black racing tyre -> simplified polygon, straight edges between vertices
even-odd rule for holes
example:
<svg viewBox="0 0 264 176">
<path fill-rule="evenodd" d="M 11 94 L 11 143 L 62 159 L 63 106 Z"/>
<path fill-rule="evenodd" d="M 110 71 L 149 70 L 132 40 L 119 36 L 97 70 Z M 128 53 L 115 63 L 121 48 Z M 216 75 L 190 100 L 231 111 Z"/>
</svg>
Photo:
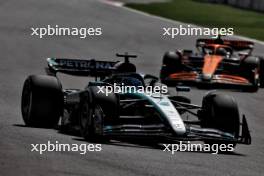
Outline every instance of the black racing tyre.
<svg viewBox="0 0 264 176">
<path fill-rule="evenodd" d="M 259 79 L 260 87 L 263 88 L 264 88 L 264 58 L 260 58 L 259 74 Z"/>
<path fill-rule="evenodd" d="M 258 57 L 257 57 L 250 56 L 241 62 L 242 72 L 247 79 L 251 82 L 252 86 L 248 86 L 244 88 L 243 87 L 243 91 L 248 92 L 257 92 L 259 87 L 259 82 L 260 82 L 259 78 L 256 78 L 256 75 L 259 69 L 260 65 L 260 61 Z"/>
<path fill-rule="evenodd" d="M 103 93 L 98 93 L 98 87 L 94 86 L 90 86 L 86 92 L 82 94 L 81 102 L 80 107 L 80 121 L 81 133 L 83 137 L 87 140 L 101 140 L 102 138 L 103 130 L 103 126 L 106 124 L 111 124 L 115 122 L 118 118 L 119 116 L 119 101 L 117 95 L 113 93 L 107 95 Z"/>
<path fill-rule="evenodd" d="M 109 93 L 106 95 L 105 93 L 99 92 L 99 88 L 96 86 L 90 86 L 89 89 L 90 94 L 92 102 L 92 104 L 98 105 L 102 108 L 104 113 L 105 113 L 107 119 L 106 120 L 112 121 L 118 118 L 119 114 L 119 98 L 117 94 L 113 93 Z M 105 92 L 105 89 L 104 90 Z"/>
<path fill-rule="evenodd" d="M 248 57 L 241 62 L 241 66 L 249 70 L 252 70 L 259 67 L 259 58 L 257 57 L 250 56 Z"/>
<path fill-rule="evenodd" d="M 233 97 L 230 96 L 225 94 L 221 94 L 216 92 L 210 92 L 210 93 L 206 95 L 203 99 L 202 107 L 202 111 L 200 119 L 201 121 L 201 127 L 208 128 L 212 128 L 220 130 L 224 132 L 227 132 L 231 134 L 236 138 L 238 138 L 239 134 L 240 120 L 239 112 L 237 104 Z"/>
<path fill-rule="evenodd" d="M 62 114 L 63 110 L 63 96 L 62 87 L 60 83 L 56 77 L 44 75 L 31 75 L 25 80 L 22 93 L 22 97 L 21 106 L 22 116 L 24 121 L 27 126 L 38 127 L 43 127 L 48 128 L 55 127 L 58 123 L 59 119 Z"/>
<path fill-rule="evenodd" d="M 174 51 L 169 51 L 164 54 L 162 63 L 165 65 L 173 67 L 175 66 L 176 67 L 180 65 L 181 65 L 181 59 L 179 55 L 179 54 Z"/>
<path fill-rule="evenodd" d="M 102 139 L 103 129 L 105 115 L 104 114 L 101 107 L 98 105 L 93 106 L 89 105 L 89 101 L 84 99 L 82 100 L 85 100 L 81 103 L 80 110 L 80 131 L 82 136 L 87 140 L 93 141 Z"/>
<path fill-rule="evenodd" d="M 169 74 L 174 73 L 181 70 L 182 68 L 181 58 L 180 58 L 179 54 L 178 54 L 174 51 L 168 51 L 170 52 L 166 52 L 163 57 L 162 66 L 160 74 L 160 78 L 162 79 L 168 76 Z"/>
</svg>

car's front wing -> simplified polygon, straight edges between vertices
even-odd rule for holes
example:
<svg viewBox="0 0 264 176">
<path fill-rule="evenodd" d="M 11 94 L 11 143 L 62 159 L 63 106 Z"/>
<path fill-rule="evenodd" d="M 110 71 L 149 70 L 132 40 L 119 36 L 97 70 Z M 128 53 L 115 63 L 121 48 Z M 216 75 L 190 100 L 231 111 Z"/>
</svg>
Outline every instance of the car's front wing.
<svg viewBox="0 0 264 176">
<path fill-rule="evenodd" d="M 241 131 L 241 135 L 236 137 L 229 133 L 223 132 L 219 130 L 215 129 L 204 128 L 192 127 L 187 128 L 186 134 L 182 135 L 178 135 L 173 133 L 169 128 L 162 124 L 150 125 L 136 125 L 134 124 L 112 125 L 105 126 L 103 130 L 103 136 L 114 137 L 139 138 L 148 138 L 152 141 L 156 139 L 157 142 L 168 141 L 213 141 L 217 143 L 234 143 L 247 144 L 247 145 L 251 144 L 251 138 L 246 119 L 243 115 Z"/>
</svg>

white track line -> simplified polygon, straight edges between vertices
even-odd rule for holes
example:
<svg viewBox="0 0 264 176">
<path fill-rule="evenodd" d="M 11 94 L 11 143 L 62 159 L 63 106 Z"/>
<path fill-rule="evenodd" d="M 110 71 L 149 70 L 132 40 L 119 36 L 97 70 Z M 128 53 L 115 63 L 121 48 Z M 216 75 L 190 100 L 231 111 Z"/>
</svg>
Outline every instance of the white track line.
<svg viewBox="0 0 264 176">
<path fill-rule="evenodd" d="M 114 6 L 122 8 L 135 13 L 146 16 L 157 19 L 171 23 L 178 25 L 181 24 L 190 25 L 194 27 L 201 27 L 196 25 L 188 23 L 189 24 L 179 21 L 177 21 L 162 17 L 153 15 L 148 13 L 144 12 L 134 9 L 124 6 L 125 3 L 112 0 L 99 0 L 100 2 Z M 232 36 L 238 39 L 245 40 L 253 41 L 251 42 L 257 43 L 261 45 L 264 45 L 264 42 L 260 41 L 256 39 L 253 39 L 251 38 L 238 35 L 236 35 Z"/>
<path fill-rule="evenodd" d="M 100 2 L 108 4 L 114 6 L 120 7 L 124 7 L 124 3 L 122 2 L 115 1 L 109 0 L 99 0 Z"/>
</svg>

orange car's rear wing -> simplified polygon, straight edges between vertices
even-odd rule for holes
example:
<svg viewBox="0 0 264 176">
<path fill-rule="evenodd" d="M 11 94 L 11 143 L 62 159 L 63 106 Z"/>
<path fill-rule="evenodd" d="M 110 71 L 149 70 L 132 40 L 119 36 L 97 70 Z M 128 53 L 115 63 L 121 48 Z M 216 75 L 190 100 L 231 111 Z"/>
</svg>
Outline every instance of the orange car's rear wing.
<svg viewBox="0 0 264 176">
<path fill-rule="evenodd" d="M 237 51 L 251 49 L 249 50 L 253 50 L 254 48 L 254 43 L 250 41 L 234 40 L 224 40 L 220 38 L 216 38 L 218 39 L 197 39 L 196 43 L 196 47 L 203 47 L 204 45 L 211 44 L 217 44 L 226 45 L 231 47 L 235 50 Z"/>
</svg>

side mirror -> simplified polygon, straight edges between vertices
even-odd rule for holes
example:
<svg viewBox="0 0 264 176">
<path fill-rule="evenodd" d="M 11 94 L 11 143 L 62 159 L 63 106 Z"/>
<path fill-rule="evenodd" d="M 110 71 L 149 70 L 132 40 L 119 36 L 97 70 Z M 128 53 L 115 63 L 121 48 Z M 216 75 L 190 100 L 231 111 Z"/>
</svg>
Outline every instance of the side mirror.
<svg viewBox="0 0 264 176">
<path fill-rule="evenodd" d="M 184 86 L 176 86 L 176 91 L 179 92 L 190 92 L 191 88 L 190 90 L 190 87 Z"/>
<path fill-rule="evenodd" d="M 143 78 L 145 82 L 146 80 L 150 79 L 149 85 L 152 86 L 154 86 L 155 83 L 158 82 L 159 78 L 155 76 L 147 74 L 146 76 L 145 74 Z"/>
</svg>

